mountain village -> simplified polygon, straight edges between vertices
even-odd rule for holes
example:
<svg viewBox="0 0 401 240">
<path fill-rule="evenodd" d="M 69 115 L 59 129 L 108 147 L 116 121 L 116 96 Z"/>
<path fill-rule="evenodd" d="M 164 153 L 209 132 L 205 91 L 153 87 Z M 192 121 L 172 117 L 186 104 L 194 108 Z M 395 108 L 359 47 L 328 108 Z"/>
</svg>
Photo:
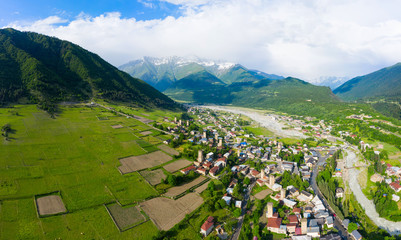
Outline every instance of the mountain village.
<svg viewBox="0 0 401 240">
<path fill-rule="evenodd" d="M 342 239 L 334 227 L 335 214 L 326 207 L 322 200 L 314 191 L 310 185 L 313 172 L 320 158 L 326 159 L 331 157 L 339 148 L 335 146 L 322 146 L 310 147 L 306 144 L 299 143 L 288 145 L 276 138 L 263 136 L 256 136 L 240 126 L 245 122 L 241 116 L 229 113 L 215 112 L 209 109 L 193 107 L 187 111 L 198 118 L 189 120 L 170 120 L 166 118 L 165 121 L 173 125 L 166 129 L 173 134 L 179 134 L 169 144 L 176 142 L 188 142 L 198 149 L 196 159 L 193 164 L 181 170 L 181 174 L 187 174 L 192 171 L 212 179 L 222 179 L 229 176 L 225 192 L 221 198 L 227 206 L 234 206 L 240 210 L 239 219 L 252 214 L 252 203 L 254 199 L 264 200 L 263 214 L 259 217 L 259 221 L 265 223 L 265 228 L 272 233 L 282 234 L 290 239 L 297 239 L 301 240 L 314 238 L 327 239 Z M 329 132 L 332 126 L 327 126 L 321 121 L 316 125 L 306 124 L 302 121 L 283 116 L 282 120 L 293 123 L 295 128 L 303 128 L 305 133 L 310 131 L 315 136 L 330 138 Z M 231 238 L 227 234 L 232 229 L 225 229 L 224 222 L 217 222 L 213 216 L 209 216 L 199 231 L 205 238 L 214 232 L 221 239 Z M 362 238 L 359 231 L 355 230 L 350 234 L 353 238 L 358 240 Z M 336 191 L 336 197 L 341 198 L 345 190 L 339 187 Z M 192 122 L 201 125 L 203 129 L 192 130 Z M 236 231 L 241 231 L 241 224 L 233 229 L 233 237 Z M 296 187 L 290 179 L 298 179 Z M 337 171 L 341 176 L 341 169 Z"/>
</svg>

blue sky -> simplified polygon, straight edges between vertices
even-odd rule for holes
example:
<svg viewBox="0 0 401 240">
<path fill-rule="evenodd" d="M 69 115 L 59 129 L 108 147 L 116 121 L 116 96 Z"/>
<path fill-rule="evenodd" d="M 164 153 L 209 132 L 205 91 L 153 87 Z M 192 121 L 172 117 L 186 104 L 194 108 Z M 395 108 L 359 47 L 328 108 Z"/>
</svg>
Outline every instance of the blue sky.
<svg viewBox="0 0 401 240">
<path fill-rule="evenodd" d="M 156 1 L 114 0 L 98 0 L 94 1 L 78 0 L 34 0 L 2 0 L 0 10 L 0 26 L 6 26 L 13 22 L 31 22 L 37 20 L 46 18 L 55 15 L 71 20 L 80 14 L 83 13 L 93 16 L 97 16 L 109 12 L 120 12 L 123 18 L 134 18 L 138 20 L 146 20 L 162 18 L 169 16 L 173 16 L 178 17 L 180 14 L 179 6 L 166 2 L 161 1 L 155 2 Z"/>
<path fill-rule="evenodd" d="M 158 0 L 104 1 L 72 0 L 68 1 L 54 0 L 0 0 L 0 27 L 11 27 L 23 31 L 33 31 L 73 42 L 99 55 L 115 66 L 146 56 L 158 57 L 195 55 L 204 58 L 240 63 L 249 68 L 280 75 L 297 77 L 315 83 L 323 79 L 350 78 L 368 73 L 401 61 L 401 0 L 335 0 Z"/>
</svg>

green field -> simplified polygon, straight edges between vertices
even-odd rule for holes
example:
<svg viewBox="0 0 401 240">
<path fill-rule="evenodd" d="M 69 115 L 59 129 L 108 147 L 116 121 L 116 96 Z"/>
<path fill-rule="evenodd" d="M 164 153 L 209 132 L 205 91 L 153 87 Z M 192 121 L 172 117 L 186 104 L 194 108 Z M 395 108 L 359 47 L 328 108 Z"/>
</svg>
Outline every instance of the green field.
<svg viewBox="0 0 401 240">
<path fill-rule="evenodd" d="M 147 137 L 141 136 L 138 132 L 152 128 L 136 120 L 116 115 L 102 108 L 91 108 L 84 106 L 61 107 L 61 111 L 54 120 L 46 113 L 39 110 L 33 105 L 20 105 L 13 108 L 0 108 L 0 127 L 9 122 L 13 130 L 8 141 L 1 135 L 0 142 L 0 239 L 54 239 L 59 237 L 66 239 L 149 239 L 157 233 L 157 228 L 149 221 L 123 233 L 119 232 L 108 215 L 103 204 L 119 201 L 124 206 L 158 195 L 157 191 L 151 186 L 137 172 L 122 176 L 117 169 L 119 165 L 119 158 L 144 154 L 148 152 L 158 150 L 153 144 L 159 143 L 152 138 L 147 142 Z M 59 190 L 67 210 L 67 214 L 42 218 L 37 217 L 33 196 L 48 193 Z M 115 129 L 110 126 L 121 124 L 123 128 Z M 107 116 L 107 120 L 99 120 L 98 116 Z M 161 134 L 152 129 L 153 135 Z"/>
</svg>

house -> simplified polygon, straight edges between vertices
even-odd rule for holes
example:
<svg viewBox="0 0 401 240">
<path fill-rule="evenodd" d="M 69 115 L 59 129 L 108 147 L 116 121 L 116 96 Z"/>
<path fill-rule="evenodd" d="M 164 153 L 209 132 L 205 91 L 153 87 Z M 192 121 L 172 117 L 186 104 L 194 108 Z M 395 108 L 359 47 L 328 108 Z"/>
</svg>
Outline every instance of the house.
<svg viewBox="0 0 401 240">
<path fill-rule="evenodd" d="M 241 210 L 242 206 L 242 201 L 236 201 L 235 203 L 235 207 L 240 208 Z"/>
<path fill-rule="evenodd" d="M 297 215 L 301 214 L 302 209 L 300 208 L 294 208 L 293 211 L 293 213 Z"/>
<path fill-rule="evenodd" d="M 273 191 L 279 191 L 283 188 L 282 187 L 280 184 L 274 183 L 271 188 Z"/>
<path fill-rule="evenodd" d="M 304 202 L 310 202 L 312 200 L 313 196 L 312 194 L 303 190 L 297 198 L 299 201 Z"/>
<path fill-rule="evenodd" d="M 396 202 L 397 202 L 401 199 L 400 198 L 398 195 L 392 194 L 392 200 Z"/>
<path fill-rule="evenodd" d="M 298 224 L 298 217 L 295 215 L 290 215 L 286 218 L 288 218 L 290 224 L 291 223 Z"/>
<path fill-rule="evenodd" d="M 258 172 L 258 171 L 253 169 L 253 170 L 250 171 L 251 176 L 255 178 L 257 178 L 259 176 L 260 172 Z"/>
<path fill-rule="evenodd" d="M 205 221 L 201 227 L 200 233 L 205 237 L 213 230 L 214 224 L 214 218 L 211 216 L 209 216 L 206 221 Z"/>
<path fill-rule="evenodd" d="M 271 231 L 272 232 L 276 233 L 280 233 L 281 229 L 280 231 L 281 221 L 282 223 L 282 218 L 268 218 L 267 229 Z"/>
<path fill-rule="evenodd" d="M 201 167 L 197 169 L 196 172 L 205 176 L 206 176 L 207 172 L 207 169 L 206 169 L 202 167 Z"/>
<path fill-rule="evenodd" d="M 337 188 L 336 189 L 336 198 L 343 198 L 344 193 L 344 189 L 340 187 L 339 187 Z"/>
<path fill-rule="evenodd" d="M 182 169 L 180 172 L 184 174 L 185 175 L 186 175 L 191 171 L 197 170 L 196 169 L 196 167 L 194 166 L 189 166 L 189 167 Z"/>
<path fill-rule="evenodd" d="M 226 203 L 227 205 L 231 205 L 230 204 L 232 197 L 228 196 L 225 194 L 222 198 Z"/>
<path fill-rule="evenodd" d="M 227 232 L 225 232 L 222 226 L 223 225 L 218 225 L 216 228 L 216 232 L 218 237 L 221 239 L 227 239 L 228 237 L 228 236 Z"/>
<path fill-rule="evenodd" d="M 353 238 L 353 239 L 357 240 L 361 240 L 362 239 L 362 235 L 356 230 L 354 230 L 351 234 L 351 235 Z"/>
<path fill-rule="evenodd" d="M 317 226 L 313 227 L 308 227 L 307 230 L 307 235 L 312 237 L 313 238 L 319 238 L 320 236 L 320 228 Z"/>
<path fill-rule="evenodd" d="M 287 223 L 287 232 L 290 234 L 294 234 L 296 231 L 297 224 L 293 223 L 289 223 L 288 225 Z"/>
<path fill-rule="evenodd" d="M 297 188 L 293 187 L 289 189 L 288 190 L 288 186 L 287 188 L 289 197 L 294 197 L 292 198 L 299 196 L 299 190 Z"/>
<path fill-rule="evenodd" d="M 295 234 L 298 236 L 293 236 L 292 235 L 291 240 L 310 240 L 313 239 L 309 236 L 305 235 L 301 235 L 300 230 L 302 228 L 297 228 Z"/>
<path fill-rule="evenodd" d="M 285 198 L 282 200 L 285 206 L 292 208 L 294 208 L 294 206 L 298 203 L 294 201 L 286 198 Z"/>
<path fill-rule="evenodd" d="M 396 192 L 397 192 L 401 191 L 401 187 L 399 183 L 399 181 L 396 181 L 389 184 L 389 186 Z"/>
<path fill-rule="evenodd" d="M 213 167 L 211 170 L 210 168 L 209 174 L 214 177 L 215 177 L 218 172 L 219 172 L 220 168 L 217 166 Z"/>
<path fill-rule="evenodd" d="M 328 216 L 330 217 L 326 217 L 326 224 L 328 228 L 333 228 L 334 226 L 334 220 L 332 216 Z"/>
<path fill-rule="evenodd" d="M 331 233 L 327 235 L 321 237 L 320 240 L 342 240 L 342 238 L 339 234 L 335 233 Z"/>
</svg>

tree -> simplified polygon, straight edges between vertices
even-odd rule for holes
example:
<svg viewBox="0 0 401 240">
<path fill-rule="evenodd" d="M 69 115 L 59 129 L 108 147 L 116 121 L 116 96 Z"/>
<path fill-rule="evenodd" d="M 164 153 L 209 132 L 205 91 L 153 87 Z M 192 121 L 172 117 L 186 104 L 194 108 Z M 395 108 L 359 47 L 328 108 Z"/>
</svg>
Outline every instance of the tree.
<svg viewBox="0 0 401 240">
<path fill-rule="evenodd" d="M 247 185 L 251 184 L 250 183 L 250 180 L 247 176 L 244 180 L 244 184 Z"/>
<path fill-rule="evenodd" d="M 213 191 L 211 192 L 215 191 L 215 184 L 213 180 L 209 182 L 211 183 L 208 184 L 208 190 Z"/>
<path fill-rule="evenodd" d="M 169 184 L 173 186 L 176 186 L 177 184 L 177 179 L 175 175 L 169 175 L 167 178 L 168 185 Z"/>
<path fill-rule="evenodd" d="M 10 131 L 11 133 L 11 126 L 8 122 L 7 124 L 3 125 L 1 129 L 2 133 L 3 131 L 2 135 L 7 138 L 9 133 Z"/>
<path fill-rule="evenodd" d="M 348 231 L 349 233 L 353 232 L 353 231 L 358 229 L 358 225 L 356 223 L 352 222 L 350 222 L 348 226 Z"/>
</svg>

